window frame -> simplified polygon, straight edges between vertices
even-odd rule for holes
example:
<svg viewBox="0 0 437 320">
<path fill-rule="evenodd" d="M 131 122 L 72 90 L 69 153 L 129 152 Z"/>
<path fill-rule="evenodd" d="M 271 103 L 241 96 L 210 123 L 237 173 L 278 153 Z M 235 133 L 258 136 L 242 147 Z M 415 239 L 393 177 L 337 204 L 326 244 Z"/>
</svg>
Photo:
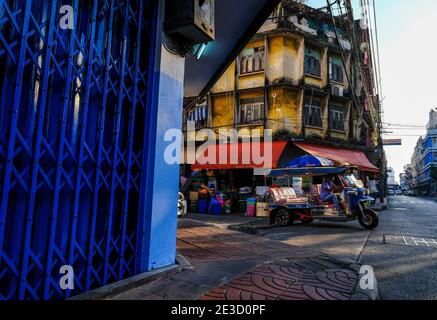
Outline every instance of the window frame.
<svg viewBox="0 0 437 320">
<path fill-rule="evenodd" d="M 263 72 L 265 71 L 265 46 L 259 46 L 257 47 L 244 49 L 247 50 L 253 50 L 253 54 L 242 56 L 244 55 L 240 55 L 239 60 L 239 71 L 240 75 L 249 75 L 254 73 Z"/>
<path fill-rule="evenodd" d="M 265 104 L 264 97 L 259 97 L 255 98 L 245 98 L 239 99 L 238 112 L 238 125 L 247 125 L 261 123 L 264 119 L 264 110 Z M 248 111 L 250 111 L 250 118 L 248 115 Z"/>
<path fill-rule="evenodd" d="M 329 124 L 330 130 L 343 133 L 346 131 L 345 120 L 345 107 L 341 105 L 337 104 L 331 104 L 329 107 Z M 339 124 L 339 126 L 336 125 Z"/>
<path fill-rule="evenodd" d="M 304 72 L 306 76 L 309 76 L 321 78 L 322 75 L 321 70 L 321 55 L 319 51 L 314 49 L 308 48 L 305 49 L 304 68 Z M 312 53 L 313 51 L 318 53 L 319 57 Z"/>
<path fill-rule="evenodd" d="M 329 79 L 334 82 L 341 84 L 344 84 L 344 68 L 342 62 L 341 64 L 336 62 L 332 56 L 329 60 Z"/>
<path fill-rule="evenodd" d="M 323 114 L 322 101 L 318 99 L 305 98 L 304 103 L 304 125 L 307 127 L 311 127 L 323 129 Z M 318 110 L 320 114 L 317 117 L 317 112 Z M 314 113 L 316 110 L 316 117 L 315 117 L 314 117 Z M 315 118 L 318 120 L 312 120 Z"/>
</svg>

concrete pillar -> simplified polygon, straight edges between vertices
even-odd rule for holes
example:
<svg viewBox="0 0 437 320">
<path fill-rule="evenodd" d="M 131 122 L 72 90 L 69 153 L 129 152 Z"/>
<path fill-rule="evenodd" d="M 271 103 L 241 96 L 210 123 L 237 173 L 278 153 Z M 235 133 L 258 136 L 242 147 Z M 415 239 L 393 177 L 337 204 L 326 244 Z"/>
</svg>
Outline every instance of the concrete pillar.
<svg viewBox="0 0 437 320">
<path fill-rule="evenodd" d="M 145 201 L 143 205 L 145 212 L 142 227 L 143 233 L 139 236 L 140 253 L 139 260 L 140 272 L 145 272 L 174 264 L 176 255 L 177 207 L 179 184 L 180 167 L 179 163 L 169 164 L 164 160 L 164 153 L 170 142 L 166 142 L 164 137 L 167 131 L 173 129 L 182 130 L 182 123 L 184 87 L 184 75 L 185 59 L 180 56 L 170 53 L 162 44 L 162 23 L 164 15 L 164 1 L 160 1 L 160 6 L 158 16 L 158 28 L 157 33 L 153 88 L 148 88 L 151 90 L 152 108 L 150 114 L 148 144 L 149 142 L 149 151 L 147 155 L 147 167 L 145 181 Z"/>
</svg>

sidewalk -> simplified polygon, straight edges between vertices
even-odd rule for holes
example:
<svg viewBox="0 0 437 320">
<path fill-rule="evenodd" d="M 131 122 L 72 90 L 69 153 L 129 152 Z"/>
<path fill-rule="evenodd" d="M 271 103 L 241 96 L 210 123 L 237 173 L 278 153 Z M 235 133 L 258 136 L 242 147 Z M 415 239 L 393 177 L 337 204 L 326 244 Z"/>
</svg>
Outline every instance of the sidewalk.
<svg viewBox="0 0 437 320">
<path fill-rule="evenodd" d="M 161 277 L 143 285 L 139 285 L 111 295 L 102 295 L 99 299 L 126 300 L 288 300 L 349 300 L 353 299 L 368 300 L 377 298 L 377 292 L 361 292 L 357 289 L 359 265 L 352 264 L 336 260 L 324 254 L 303 249 L 263 238 L 241 233 L 195 220 L 184 219 L 179 222 L 177 245 L 178 253 L 186 258 L 192 267 L 186 268 L 179 273 Z"/>
</svg>

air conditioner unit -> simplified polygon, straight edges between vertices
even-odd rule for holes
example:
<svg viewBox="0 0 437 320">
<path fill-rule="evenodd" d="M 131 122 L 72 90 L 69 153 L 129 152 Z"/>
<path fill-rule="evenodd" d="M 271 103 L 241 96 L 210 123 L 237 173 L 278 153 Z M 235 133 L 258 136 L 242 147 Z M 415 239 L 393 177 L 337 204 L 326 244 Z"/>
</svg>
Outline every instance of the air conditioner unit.
<svg viewBox="0 0 437 320">
<path fill-rule="evenodd" d="M 165 31 L 171 35 L 177 35 L 192 45 L 209 42 L 215 40 L 215 0 L 167 0 L 166 5 L 166 12 Z"/>
<path fill-rule="evenodd" d="M 340 86 L 336 85 L 331 85 L 331 94 L 334 95 L 343 97 L 344 95 L 344 88 Z"/>
</svg>

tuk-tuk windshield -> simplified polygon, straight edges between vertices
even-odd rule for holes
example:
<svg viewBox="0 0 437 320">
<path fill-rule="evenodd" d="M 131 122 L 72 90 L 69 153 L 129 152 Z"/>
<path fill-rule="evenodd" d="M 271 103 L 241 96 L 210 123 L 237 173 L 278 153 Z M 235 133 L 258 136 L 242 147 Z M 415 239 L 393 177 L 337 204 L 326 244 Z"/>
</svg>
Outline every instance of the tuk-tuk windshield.
<svg viewBox="0 0 437 320">
<path fill-rule="evenodd" d="M 359 182 L 353 174 L 347 174 L 349 175 L 345 175 L 344 177 L 346 181 L 350 187 L 359 187 L 360 183 Z"/>
</svg>

